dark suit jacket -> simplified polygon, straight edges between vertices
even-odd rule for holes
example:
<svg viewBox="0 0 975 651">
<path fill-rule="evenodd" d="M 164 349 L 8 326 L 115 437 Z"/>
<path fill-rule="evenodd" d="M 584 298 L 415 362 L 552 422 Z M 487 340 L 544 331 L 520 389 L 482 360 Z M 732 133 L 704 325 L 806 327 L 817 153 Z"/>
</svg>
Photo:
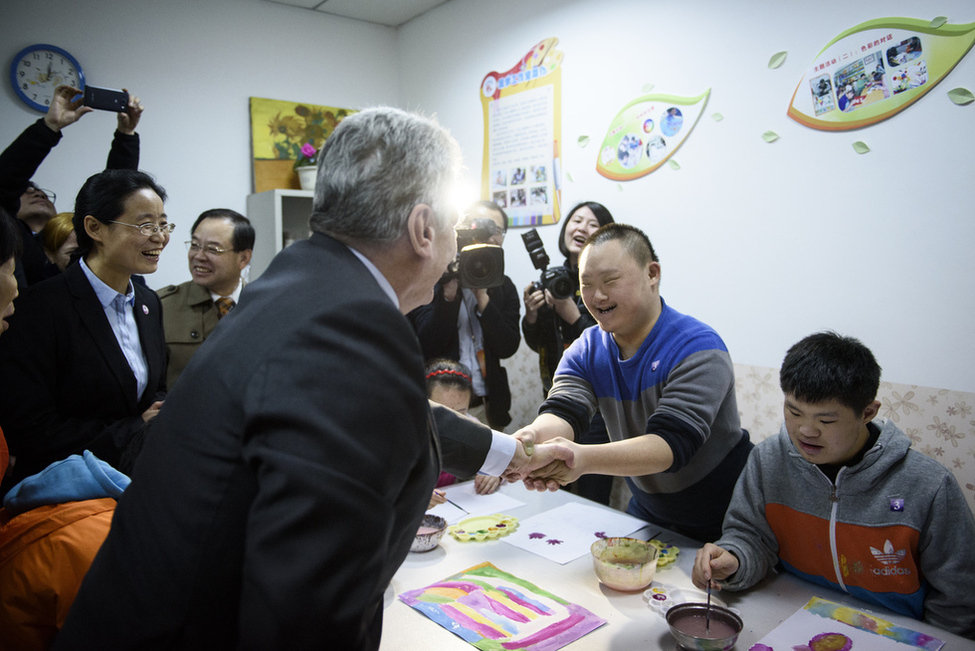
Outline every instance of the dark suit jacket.
<svg viewBox="0 0 975 651">
<path fill-rule="evenodd" d="M 154 292 L 134 282 L 135 300 L 134 313 L 148 366 L 148 385 L 142 396 L 136 396 L 136 381 L 94 291 L 79 264 L 73 264 L 61 275 L 30 287 L 18 301 L 15 314 L 9 320 L 10 328 L 0 340 L 0 363 L 6 388 L 0 392 L 0 423 L 8 442 L 11 455 L 16 457 L 14 481 L 40 471 L 49 464 L 87 449 L 113 466 L 118 464 L 123 449 L 144 424 L 141 415 L 154 401 L 165 397 L 165 350 L 160 302 Z"/>
<path fill-rule="evenodd" d="M 378 648 L 384 591 L 409 550 L 439 473 L 439 444 L 425 392 L 423 360 L 412 329 L 363 264 L 344 245 L 319 233 L 280 252 L 257 281 L 244 288 L 238 305 L 196 352 L 154 422 L 133 474 L 133 482 L 119 501 L 111 532 L 88 573 L 57 642 L 57 648 L 370 649 Z M 475 439 L 456 456 L 455 472 L 473 473 L 482 465 L 491 439 L 489 430 L 467 420 Z M 444 409 L 437 421 L 465 420 Z"/>
<path fill-rule="evenodd" d="M 511 398 L 506 370 L 501 366 L 500 360 L 510 357 L 517 351 L 520 343 L 519 321 L 520 303 L 519 295 L 511 280 L 504 275 L 503 285 L 487 289 L 490 301 L 479 319 L 483 335 L 486 372 L 485 383 L 488 395 L 487 416 L 491 427 L 500 430 L 511 422 L 510 412 Z M 434 299 L 428 304 L 414 309 L 408 316 L 416 331 L 426 360 L 441 357 L 459 360 L 459 350 L 458 316 L 462 301 L 458 299 L 450 302 L 444 299 L 442 286 L 438 283 L 435 288 Z"/>
</svg>

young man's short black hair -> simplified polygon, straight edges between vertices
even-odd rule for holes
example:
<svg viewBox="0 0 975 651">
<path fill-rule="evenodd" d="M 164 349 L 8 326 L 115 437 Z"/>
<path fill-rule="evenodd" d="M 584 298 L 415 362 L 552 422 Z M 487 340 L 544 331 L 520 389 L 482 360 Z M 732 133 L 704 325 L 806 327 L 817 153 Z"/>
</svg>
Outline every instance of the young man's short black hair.
<svg viewBox="0 0 975 651">
<path fill-rule="evenodd" d="M 780 370 L 780 387 L 786 396 L 792 396 L 801 401 L 815 404 L 835 399 L 859 414 L 876 399 L 881 373 L 881 369 L 870 350 L 858 339 L 842 336 L 834 332 L 821 332 L 806 337 L 794 345 L 788 350 Z"/>
<path fill-rule="evenodd" d="M 660 261 L 647 235 L 637 227 L 628 224 L 618 223 L 611 223 L 600 227 L 597 231 L 592 234 L 585 244 L 584 248 L 613 241 L 620 241 L 623 248 L 642 266 L 654 262 Z"/>
</svg>

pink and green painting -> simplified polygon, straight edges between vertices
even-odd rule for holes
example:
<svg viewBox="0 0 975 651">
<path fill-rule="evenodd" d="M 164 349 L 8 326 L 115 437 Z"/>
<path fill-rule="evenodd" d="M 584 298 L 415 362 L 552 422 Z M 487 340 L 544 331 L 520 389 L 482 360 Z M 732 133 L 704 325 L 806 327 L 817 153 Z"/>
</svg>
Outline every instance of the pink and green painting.
<svg viewBox="0 0 975 651">
<path fill-rule="evenodd" d="M 531 583 L 501 570 L 486 561 L 424 588 L 405 592 L 399 597 L 402 601 L 482 651 L 510 651 L 521 649 L 536 651 L 555 651 L 603 625 L 607 622 L 581 606 L 571 603 Z"/>
</svg>

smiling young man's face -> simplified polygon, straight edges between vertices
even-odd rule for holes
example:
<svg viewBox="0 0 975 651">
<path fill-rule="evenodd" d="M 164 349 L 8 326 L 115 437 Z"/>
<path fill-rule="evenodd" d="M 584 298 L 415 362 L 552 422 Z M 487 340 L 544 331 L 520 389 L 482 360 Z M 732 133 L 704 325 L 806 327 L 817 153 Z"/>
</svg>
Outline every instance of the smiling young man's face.
<svg viewBox="0 0 975 651">
<path fill-rule="evenodd" d="M 876 415 L 880 405 L 879 401 L 874 401 L 860 414 L 836 399 L 815 403 L 804 402 L 789 394 L 785 399 L 784 410 L 785 423 L 790 438 L 796 450 L 808 461 L 815 464 L 839 464 L 848 461 L 857 455 L 869 438 L 868 424 Z"/>
<path fill-rule="evenodd" d="M 660 277 L 660 266 L 655 261 L 641 266 L 618 239 L 587 246 L 580 257 L 581 294 L 586 307 L 598 323 L 601 329 L 612 334 L 625 357 L 635 352 L 651 329 L 660 313 L 660 301 L 657 287 Z"/>
</svg>

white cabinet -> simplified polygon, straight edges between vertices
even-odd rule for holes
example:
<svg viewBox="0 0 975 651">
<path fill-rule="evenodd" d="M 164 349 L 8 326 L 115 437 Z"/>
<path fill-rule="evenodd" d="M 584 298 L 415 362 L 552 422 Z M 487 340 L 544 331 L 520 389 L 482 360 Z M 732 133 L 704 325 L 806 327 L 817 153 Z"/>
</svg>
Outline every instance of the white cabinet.
<svg viewBox="0 0 975 651">
<path fill-rule="evenodd" d="M 287 244 L 309 236 L 309 220 L 312 210 L 314 192 L 292 189 L 277 189 L 249 195 L 247 199 L 247 216 L 255 228 L 256 236 L 251 263 L 250 280 L 256 280 L 270 264 L 272 258 Z"/>
</svg>

